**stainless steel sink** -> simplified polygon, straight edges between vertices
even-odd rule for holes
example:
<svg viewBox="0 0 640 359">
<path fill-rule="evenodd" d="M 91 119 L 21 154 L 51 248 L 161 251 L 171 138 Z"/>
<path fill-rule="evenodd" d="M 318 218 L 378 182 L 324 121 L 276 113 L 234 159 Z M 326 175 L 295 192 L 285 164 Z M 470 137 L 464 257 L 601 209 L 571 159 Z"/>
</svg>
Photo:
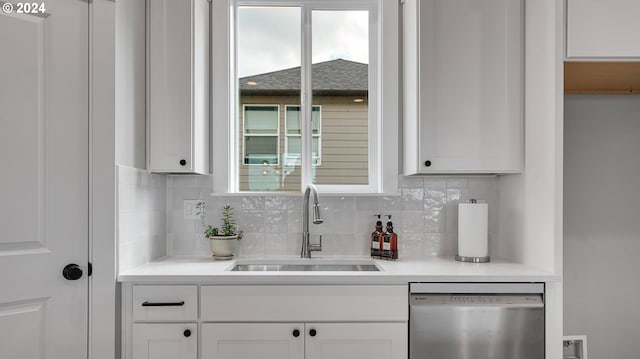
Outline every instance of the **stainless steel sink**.
<svg viewBox="0 0 640 359">
<path fill-rule="evenodd" d="M 235 264 L 230 270 L 234 272 L 377 272 L 381 270 L 371 261 L 362 261 L 346 262 L 332 261 L 328 262 L 318 261 L 308 262 L 306 261 L 288 261 L 280 262 L 272 261 L 240 262 Z"/>
</svg>

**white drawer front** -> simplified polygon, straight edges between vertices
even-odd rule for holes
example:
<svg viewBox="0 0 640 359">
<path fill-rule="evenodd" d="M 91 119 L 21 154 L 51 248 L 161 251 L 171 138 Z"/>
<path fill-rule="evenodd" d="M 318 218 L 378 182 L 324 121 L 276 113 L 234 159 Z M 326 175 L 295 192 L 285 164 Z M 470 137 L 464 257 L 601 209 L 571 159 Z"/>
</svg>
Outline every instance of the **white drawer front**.
<svg viewBox="0 0 640 359">
<path fill-rule="evenodd" d="M 332 286 L 315 285 L 309 286 L 201 286 L 201 320 L 211 322 L 236 322 L 240 321 L 259 322 L 314 321 L 408 321 L 408 287 L 404 285 L 366 285 Z"/>
<path fill-rule="evenodd" d="M 135 285 L 133 288 L 132 302 L 133 308 L 133 320 L 138 322 L 143 321 L 196 321 L 198 318 L 198 293 L 196 285 Z"/>
</svg>

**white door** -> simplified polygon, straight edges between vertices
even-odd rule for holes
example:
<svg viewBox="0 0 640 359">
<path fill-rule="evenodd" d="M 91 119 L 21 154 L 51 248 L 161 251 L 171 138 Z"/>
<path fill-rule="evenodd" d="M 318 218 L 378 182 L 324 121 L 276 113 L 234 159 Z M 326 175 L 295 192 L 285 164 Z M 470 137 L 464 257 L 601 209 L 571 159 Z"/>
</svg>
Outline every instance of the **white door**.
<svg viewBox="0 0 640 359">
<path fill-rule="evenodd" d="M 270 359 L 304 359 L 304 324 L 300 323 L 250 323 L 242 324 L 230 323 L 210 324 L 202 324 L 202 359 L 247 359 L 251 358 Z"/>
<path fill-rule="evenodd" d="M 87 358 L 88 288 L 87 272 L 88 242 L 88 0 L 48 0 L 43 2 L 45 11 L 32 14 L 18 13 L 17 2 L 0 2 L 0 106 L 0 353 L 1 358 L 52 359 Z M 77 263 L 84 272 L 79 280 L 65 280 L 62 273 L 65 265 Z"/>
<path fill-rule="evenodd" d="M 133 327 L 133 339 L 132 358 L 137 359 L 197 359 L 197 324 L 135 324 Z"/>
<path fill-rule="evenodd" d="M 379 359 L 406 359 L 408 355 L 408 327 L 407 323 L 306 323 L 305 328 L 305 359 L 351 359 L 356 358 Z"/>
</svg>

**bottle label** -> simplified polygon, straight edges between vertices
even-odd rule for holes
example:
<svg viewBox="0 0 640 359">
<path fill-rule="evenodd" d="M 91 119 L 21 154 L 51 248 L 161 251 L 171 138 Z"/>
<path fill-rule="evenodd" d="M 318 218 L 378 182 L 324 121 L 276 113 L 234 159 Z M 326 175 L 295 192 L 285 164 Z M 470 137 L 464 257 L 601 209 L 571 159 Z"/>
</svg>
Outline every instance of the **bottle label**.
<svg viewBox="0 0 640 359">
<path fill-rule="evenodd" d="M 371 244 L 371 248 L 374 249 L 379 249 L 380 247 L 380 237 L 378 236 L 374 236 L 372 241 Z"/>
<path fill-rule="evenodd" d="M 383 250 L 388 251 L 390 250 L 390 243 L 388 242 L 384 242 L 383 245 Z"/>
</svg>

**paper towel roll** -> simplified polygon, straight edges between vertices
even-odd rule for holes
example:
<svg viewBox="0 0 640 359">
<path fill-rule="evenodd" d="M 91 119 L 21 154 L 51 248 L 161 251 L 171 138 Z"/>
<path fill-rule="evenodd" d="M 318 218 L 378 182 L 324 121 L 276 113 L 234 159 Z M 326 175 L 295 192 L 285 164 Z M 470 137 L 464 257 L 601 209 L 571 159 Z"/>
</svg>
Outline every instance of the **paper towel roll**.
<svg viewBox="0 0 640 359">
<path fill-rule="evenodd" d="M 458 208 L 458 256 L 463 257 L 481 258 L 489 256 L 488 249 L 488 203 L 459 203 Z"/>
</svg>

